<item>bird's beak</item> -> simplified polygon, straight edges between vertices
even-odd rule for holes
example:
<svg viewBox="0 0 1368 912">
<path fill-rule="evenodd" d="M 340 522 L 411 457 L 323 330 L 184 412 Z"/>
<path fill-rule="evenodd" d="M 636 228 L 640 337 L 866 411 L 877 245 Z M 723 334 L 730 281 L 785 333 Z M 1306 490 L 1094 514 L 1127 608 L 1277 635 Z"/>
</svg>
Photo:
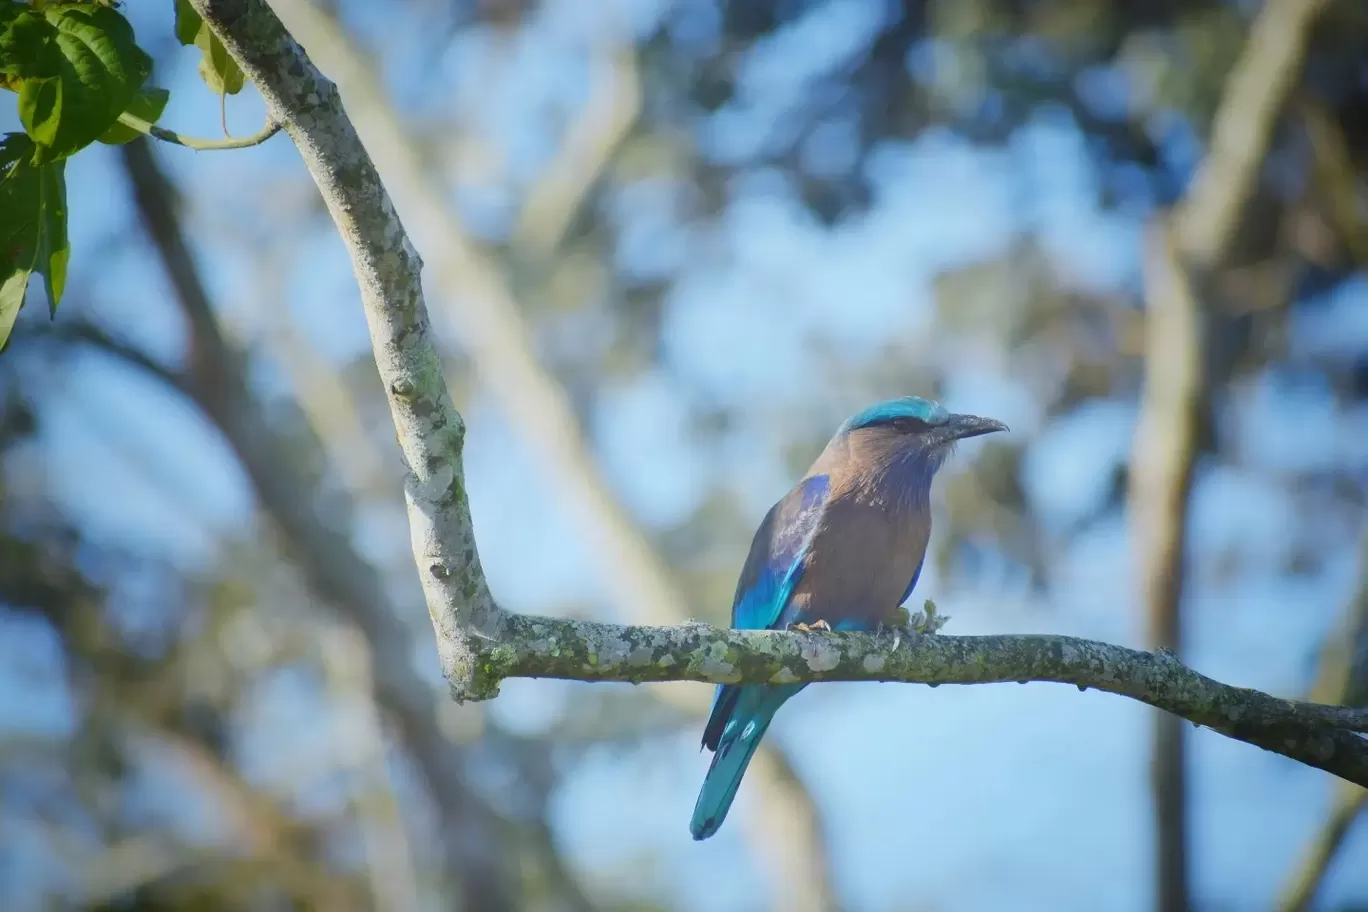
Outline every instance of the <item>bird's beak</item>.
<svg viewBox="0 0 1368 912">
<path fill-rule="evenodd" d="M 1009 430 L 1006 424 L 994 419 L 964 414 L 952 414 L 947 422 L 936 429 L 940 444 L 959 440 Z"/>
</svg>

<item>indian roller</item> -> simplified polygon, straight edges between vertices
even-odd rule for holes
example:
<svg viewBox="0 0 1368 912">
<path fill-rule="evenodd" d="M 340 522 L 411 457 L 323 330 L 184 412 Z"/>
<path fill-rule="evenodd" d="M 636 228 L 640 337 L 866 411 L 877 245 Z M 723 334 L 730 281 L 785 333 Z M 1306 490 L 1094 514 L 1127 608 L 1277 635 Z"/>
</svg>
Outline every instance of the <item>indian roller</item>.
<svg viewBox="0 0 1368 912">
<path fill-rule="evenodd" d="M 952 413 L 935 402 L 914 396 L 876 403 L 844 421 L 805 475 L 767 513 L 757 530 L 737 584 L 732 609 L 732 627 L 739 629 L 878 631 L 896 627 L 895 618 L 918 582 L 931 529 L 930 490 L 932 479 L 959 440 L 1008 429 L 999 420 Z M 702 745 L 714 752 L 693 812 L 689 830 L 697 841 L 714 835 L 725 819 L 750 760 L 778 709 L 806 685 L 720 685 L 702 737 Z"/>
</svg>

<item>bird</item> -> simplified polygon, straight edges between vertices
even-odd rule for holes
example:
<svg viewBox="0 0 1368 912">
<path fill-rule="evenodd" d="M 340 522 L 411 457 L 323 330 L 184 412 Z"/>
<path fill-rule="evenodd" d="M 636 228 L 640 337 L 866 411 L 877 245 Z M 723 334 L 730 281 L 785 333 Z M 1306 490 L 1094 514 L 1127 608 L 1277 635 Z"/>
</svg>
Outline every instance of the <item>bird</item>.
<svg viewBox="0 0 1368 912">
<path fill-rule="evenodd" d="M 731 615 L 732 628 L 814 631 L 896 631 L 901 607 L 918 583 L 931 530 L 930 491 L 932 480 L 959 440 L 1009 429 L 997 419 L 951 413 L 935 401 L 907 395 L 875 403 L 846 419 L 802 478 L 771 507 L 757 529 L 736 586 Z M 777 710 L 806 685 L 719 685 L 702 737 L 702 747 L 714 752 L 691 818 L 690 831 L 696 841 L 714 836 L 724 821 L 750 761 Z"/>
</svg>

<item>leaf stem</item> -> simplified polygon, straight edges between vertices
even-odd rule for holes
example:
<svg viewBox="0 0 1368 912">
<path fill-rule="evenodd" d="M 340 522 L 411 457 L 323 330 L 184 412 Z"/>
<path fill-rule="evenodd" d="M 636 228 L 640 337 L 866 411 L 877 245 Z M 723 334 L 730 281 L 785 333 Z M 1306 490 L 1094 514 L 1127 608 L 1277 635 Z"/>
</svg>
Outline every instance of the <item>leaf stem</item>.
<svg viewBox="0 0 1368 912">
<path fill-rule="evenodd" d="M 250 136 L 212 140 L 184 136 L 175 132 L 157 126 L 126 111 L 119 115 L 118 122 L 131 129 L 169 143 L 186 147 L 198 151 L 208 151 L 245 148 L 262 144 L 280 131 L 282 125 L 269 118 L 262 130 Z"/>
</svg>

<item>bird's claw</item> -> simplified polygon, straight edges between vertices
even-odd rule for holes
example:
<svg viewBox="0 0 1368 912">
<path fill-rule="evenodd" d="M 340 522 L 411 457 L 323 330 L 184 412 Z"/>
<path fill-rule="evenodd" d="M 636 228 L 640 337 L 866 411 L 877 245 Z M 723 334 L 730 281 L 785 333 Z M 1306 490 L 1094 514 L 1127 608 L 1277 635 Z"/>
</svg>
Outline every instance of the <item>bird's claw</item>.
<svg viewBox="0 0 1368 912">
<path fill-rule="evenodd" d="M 907 609 L 902 606 L 898 606 L 885 621 L 880 622 L 876 627 L 875 634 L 879 639 L 892 638 L 892 650 L 896 651 L 901 642 L 903 631 L 908 630 L 911 616 Z"/>
<path fill-rule="evenodd" d="M 812 632 L 831 632 L 832 630 L 828 622 L 823 619 L 819 619 L 811 624 L 800 622 L 790 625 L 789 629 L 795 631 L 807 633 Z"/>
<path fill-rule="evenodd" d="M 893 650 L 897 649 L 903 633 L 909 634 L 913 637 L 935 634 L 949 620 L 948 616 L 939 614 L 933 600 L 927 599 L 924 603 L 924 608 L 912 613 L 905 607 L 899 606 L 886 621 L 880 623 L 876 629 L 876 636 L 885 637 L 891 634 L 893 638 Z"/>
</svg>

